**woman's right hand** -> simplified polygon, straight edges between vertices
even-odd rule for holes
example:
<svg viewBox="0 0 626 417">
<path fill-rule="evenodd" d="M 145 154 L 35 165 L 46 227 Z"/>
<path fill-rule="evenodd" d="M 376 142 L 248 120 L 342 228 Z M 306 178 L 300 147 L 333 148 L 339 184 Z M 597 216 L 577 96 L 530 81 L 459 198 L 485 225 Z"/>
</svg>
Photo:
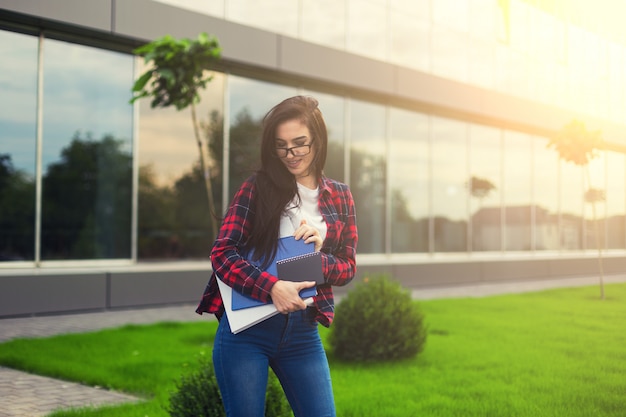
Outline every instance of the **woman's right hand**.
<svg viewBox="0 0 626 417">
<path fill-rule="evenodd" d="M 278 280 L 271 289 L 270 294 L 274 305 L 280 313 L 285 314 L 305 309 L 307 306 L 303 299 L 300 297 L 299 292 L 304 289 L 313 287 L 317 284 L 313 281 L 294 282 L 290 281 Z"/>
</svg>

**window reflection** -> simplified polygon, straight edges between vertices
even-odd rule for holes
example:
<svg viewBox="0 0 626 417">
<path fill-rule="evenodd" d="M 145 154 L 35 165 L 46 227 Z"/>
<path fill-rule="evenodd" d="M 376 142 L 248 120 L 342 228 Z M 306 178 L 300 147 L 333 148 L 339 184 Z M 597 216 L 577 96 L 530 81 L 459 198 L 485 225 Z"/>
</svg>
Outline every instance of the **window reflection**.
<svg viewBox="0 0 626 417">
<path fill-rule="evenodd" d="M 504 249 L 508 251 L 526 251 L 533 250 L 532 234 L 534 229 L 533 218 L 536 208 L 534 204 L 531 187 L 533 175 L 532 168 L 532 138 L 528 135 L 510 131 L 504 131 L 504 162 L 503 167 L 504 181 L 502 189 L 505 207 L 504 220 Z M 539 175 L 542 179 L 543 173 L 535 173 Z"/>
<path fill-rule="evenodd" d="M 350 185 L 355 201 L 359 234 L 359 253 L 385 253 L 386 168 L 385 115 L 385 107 L 374 104 L 353 100 L 351 104 L 350 128 Z"/>
<path fill-rule="evenodd" d="M 616 154 L 611 152 L 607 154 L 607 163 L 606 204 L 606 221 L 605 228 L 607 235 L 606 248 L 611 249 L 622 249 L 626 248 L 626 155 L 620 154 Z"/>
<path fill-rule="evenodd" d="M 0 102 L 0 261 L 34 260 L 35 236 L 35 204 L 36 134 L 37 38 L 9 32 L 0 31 L 0 84 L 2 88 L 2 98 Z"/>
<path fill-rule="evenodd" d="M 200 125 L 200 133 L 207 166 L 214 206 L 210 206 L 192 121 L 190 110 L 178 111 L 172 107 L 151 109 L 149 99 L 139 100 L 141 122 L 140 124 L 138 218 L 138 257 L 143 260 L 156 259 L 180 259 L 193 258 L 206 259 L 217 231 L 212 231 L 212 218 L 220 218 L 223 212 L 222 196 L 223 178 L 223 104 L 224 75 L 214 73 L 212 81 L 200 92 L 201 100 L 196 110 Z M 143 73 L 142 67 L 138 73 Z"/>
<path fill-rule="evenodd" d="M 533 140 L 533 157 L 532 186 L 535 204 L 534 209 L 534 220 L 535 224 L 534 235 L 534 246 L 535 250 L 557 250 L 560 248 L 559 237 L 559 196 L 558 192 L 559 186 L 559 173 L 558 169 L 559 165 L 558 156 L 554 150 L 547 148 L 547 139 L 536 137 Z"/>
<path fill-rule="evenodd" d="M 306 91 L 302 94 L 314 96 L 317 99 L 325 121 L 328 133 L 328 150 L 324 173 L 328 177 L 342 182 L 346 182 L 345 163 L 345 100 L 341 97 L 315 92 Z"/>
<path fill-rule="evenodd" d="M 373 0 L 348 0 L 348 51 L 380 60 L 387 60 L 387 38 L 388 34 L 387 21 L 383 16 L 387 15 L 385 5 Z"/>
<path fill-rule="evenodd" d="M 296 37 L 298 33 L 298 2 L 291 0 L 266 0 L 262 1 L 250 0 L 228 0 L 227 13 L 227 19 L 250 26 L 268 30 L 272 32 L 287 35 L 292 37 Z"/>
<path fill-rule="evenodd" d="M 583 217 L 584 249 L 604 249 L 606 246 L 606 233 L 605 229 L 607 216 L 607 178 L 605 174 L 607 166 L 607 152 L 599 152 L 594 159 L 590 160 L 587 166 L 582 167 L 584 179 L 584 187 L 582 191 L 583 201 Z"/>
<path fill-rule="evenodd" d="M 43 150 L 42 227 L 41 256 L 43 260 L 130 258 L 132 170 L 132 107 L 128 104 L 133 58 L 127 55 L 46 39 L 44 43 L 44 75 Z"/>
<path fill-rule="evenodd" d="M 390 109 L 390 129 L 391 135 L 389 153 L 389 170 L 391 193 L 391 250 L 398 253 L 407 252 L 429 252 L 429 246 L 429 158 L 428 121 L 425 115 L 399 109 Z"/>
<path fill-rule="evenodd" d="M 300 34 L 302 39 L 314 43 L 320 44 L 337 49 L 345 49 L 346 45 L 346 9 L 345 2 L 338 2 L 335 0 L 301 0 L 302 5 Z"/>
<path fill-rule="evenodd" d="M 470 176 L 466 183 L 467 190 L 470 196 L 469 202 L 471 215 L 470 230 L 472 251 L 496 251 L 501 250 L 502 231 L 501 225 L 502 221 L 501 200 L 503 191 L 501 170 L 502 162 L 502 147 L 500 137 L 500 132 L 496 129 L 475 125 L 469 125 L 470 143 L 469 153 L 470 157 Z"/>
<path fill-rule="evenodd" d="M 232 198 L 245 179 L 260 167 L 261 122 L 263 118 L 268 111 L 280 102 L 287 98 L 297 94 L 296 88 L 232 76 L 229 79 L 230 105 L 230 146 L 229 184 L 229 198 Z"/>
<path fill-rule="evenodd" d="M 559 230 L 560 236 L 560 249 L 567 250 L 574 250 L 583 249 L 583 238 L 584 234 L 582 218 L 584 213 L 583 200 L 584 189 L 583 176 L 583 172 L 580 166 L 568 162 L 560 161 L 560 176 L 559 189 L 560 205 L 561 209 L 560 214 Z"/>
<path fill-rule="evenodd" d="M 468 204 L 469 194 L 467 188 L 468 175 L 467 156 L 467 128 L 465 124 L 460 122 L 441 118 L 433 117 L 431 133 L 432 153 L 432 179 L 434 235 L 434 252 L 459 252 L 467 250 L 467 238 Z"/>
</svg>

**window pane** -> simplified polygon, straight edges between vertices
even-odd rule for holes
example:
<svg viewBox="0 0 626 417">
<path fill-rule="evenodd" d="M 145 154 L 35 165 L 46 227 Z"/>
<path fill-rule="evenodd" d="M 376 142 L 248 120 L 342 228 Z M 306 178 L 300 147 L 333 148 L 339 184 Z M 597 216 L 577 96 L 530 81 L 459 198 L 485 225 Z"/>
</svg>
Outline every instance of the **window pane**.
<svg viewBox="0 0 626 417">
<path fill-rule="evenodd" d="M 505 161 L 503 165 L 504 173 L 504 185 L 503 189 L 505 206 L 505 225 L 504 236 L 505 250 L 512 251 L 528 251 L 533 249 L 532 240 L 533 223 L 532 217 L 537 208 L 533 206 L 531 185 L 532 181 L 532 136 L 512 131 L 505 131 L 504 136 Z"/>
<path fill-rule="evenodd" d="M 596 157 L 590 160 L 587 166 L 582 167 L 585 176 L 583 194 L 584 225 L 583 229 L 584 233 L 584 249 L 589 249 L 606 248 L 605 238 L 606 240 L 605 226 L 607 210 L 606 199 L 607 183 L 606 171 L 607 165 L 607 152 L 599 152 Z"/>
<path fill-rule="evenodd" d="M 372 0 L 348 0 L 348 51 L 379 60 L 386 60 L 387 56 L 387 28 L 386 19 L 380 16 L 386 16 L 386 9 L 384 5 Z"/>
<path fill-rule="evenodd" d="M 242 181 L 258 169 L 260 164 L 261 124 L 263 118 L 268 111 L 283 100 L 297 94 L 296 88 L 232 76 L 229 79 L 230 105 L 230 147 L 229 196 L 232 198 L 241 185 Z"/>
<path fill-rule="evenodd" d="M 470 196 L 471 226 L 472 245 L 471 250 L 476 251 L 496 251 L 501 250 L 502 224 L 501 200 L 503 191 L 501 173 L 502 157 L 500 131 L 489 127 L 474 125 L 470 125 L 470 175 L 466 182 Z"/>
<path fill-rule="evenodd" d="M 140 121 L 138 219 L 138 259 L 157 259 L 206 258 L 215 236 L 223 210 L 222 200 L 223 140 L 223 105 L 224 75 L 213 72 L 213 79 L 201 92 L 201 100 L 196 109 L 200 135 L 205 155 L 212 199 L 210 203 L 200 160 L 200 156 L 189 108 L 179 111 L 172 107 L 151 109 L 149 98 L 139 100 Z M 143 73 L 145 67 L 141 66 L 139 74 Z"/>
<path fill-rule="evenodd" d="M 560 248 L 566 250 L 574 250 L 583 249 L 583 238 L 584 234 L 583 225 L 583 215 L 584 211 L 583 202 L 583 197 L 585 189 L 583 181 L 583 171 L 581 167 L 569 162 L 565 162 L 560 160 L 560 178 L 559 189 L 560 205 L 561 209 L 560 214 Z"/>
<path fill-rule="evenodd" d="M 128 104 L 129 90 L 132 85 L 133 57 L 126 55 L 46 39 L 44 43 L 43 140 L 42 237 L 41 258 L 45 260 L 129 258 L 131 254 L 132 133 L 132 107 Z"/>
<path fill-rule="evenodd" d="M 558 154 L 552 149 L 547 149 L 547 140 L 544 138 L 537 137 L 533 139 L 533 172 L 532 176 L 533 180 L 534 202 L 534 225 L 535 223 L 534 246 L 535 250 L 557 250 L 560 248 L 559 237 L 559 205 L 558 188 L 559 174 L 558 169 L 559 165 Z"/>
<path fill-rule="evenodd" d="M 247 25 L 263 29 L 276 33 L 287 35 L 292 37 L 296 37 L 298 33 L 298 2 L 291 0 L 266 0 L 262 1 L 250 0 L 228 0 L 226 19 Z"/>
<path fill-rule="evenodd" d="M 34 260 L 35 243 L 35 180 L 36 158 L 36 113 L 37 69 L 37 38 L 9 32 L 0 31 L 0 84 L 2 88 L 2 98 L 0 102 L 0 261 Z"/>
<path fill-rule="evenodd" d="M 385 253 L 386 164 L 385 123 L 385 110 L 383 106 L 352 100 L 350 123 L 351 150 L 350 155 L 350 185 L 355 200 L 359 233 L 359 253 Z"/>
<path fill-rule="evenodd" d="M 607 176 L 608 178 L 606 186 L 606 212 L 607 248 L 612 249 L 626 249 L 626 155 L 610 152 L 607 155 Z"/>
<path fill-rule="evenodd" d="M 345 182 L 345 130 L 344 126 L 345 122 L 345 99 L 341 97 L 315 92 L 305 92 L 302 94 L 314 96 L 318 101 L 320 109 L 323 115 L 326 125 L 328 133 L 328 149 L 326 162 L 324 170 L 324 174 L 330 178 L 343 182 Z"/>
<path fill-rule="evenodd" d="M 463 123 L 447 119 L 433 117 L 431 134 L 432 152 L 433 190 L 434 248 L 435 252 L 462 252 L 467 251 L 467 238 L 468 204 L 469 197 L 466 186 L 468 179 L 467 152 L 467 126 Z"/>
<path fill-rule="evenodd" d="M 389 154 L 389 160 L 393 162 L 389 167 L 391 194 L 391 248 L 393 253 L 406 252 L 429 252 L 429 161 L 428 120 L 425 115 L 399 109 L 392 109 L 390 113 L 391 135 Z"/>
<path fill-rule="evenodd" d="M 346 10 L 345 3 L 334 0 L 302 0 L 302 9 L 301 16 L 302 22 L 300 30 L 301 38 L 306 41 L 324 45 L 336 49 L 345 49 L 346 41 Z"/>
<path fill-rule="evenodd" d="M 418 17 L 409 15 L 402 11 L 392 11 L 390 13 L 390 52 L 389 54 L 391 62 L 419 70 L 425 72 L 430 72 L 430 21 Z"/>
</svg>

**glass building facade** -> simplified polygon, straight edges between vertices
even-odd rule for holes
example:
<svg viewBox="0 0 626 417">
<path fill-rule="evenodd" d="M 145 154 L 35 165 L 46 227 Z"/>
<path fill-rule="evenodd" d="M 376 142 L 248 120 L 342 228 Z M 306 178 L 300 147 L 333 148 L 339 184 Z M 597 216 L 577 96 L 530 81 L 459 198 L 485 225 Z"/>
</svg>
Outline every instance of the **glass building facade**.
<svg viewBox="0 0 626 417">
<path fill-rule="evenodd" d="M 148 99 L 129 104 L 133 81 L 145 68 L 123 37 L 97 42 L 38 30 L 26 23 L 16 24 L 5 16 L 0 35 L 0 269 L 105 261 L 123 264 L 153 261 L 206 260 L 214 236 L 210 218 L 220 218 L 239 184 L 257 166 L 260 123 L 266 111 L 282 99 L 299 93 L 317 96 L 329 128 L 329 152 L 326 175 L 350 184 L 357 205 L 360 259 L 400 256 L 426 260 L 442 255 L 504 257 L 543 254 L 554 256 L 603 249 L 619 254 L 626 254 L 626 161 L 624 137 L 605 137 L 616 146 L 602 151 L 584 168 L 562 161 L 540 130 L 500 121 L 497 114 L 481 120 L 436 110 L 438 97 L 430 103 L 414 103 L 343 88 L 322 88 L 309 79 L 256 76 L 254 68 L 238 71 L 215 69 L 213 80 L 203 92 L 198 112 L 202 119 L 202 138 L 208 149 L 213 208 L 208 203 L 189 111 L 150 108 Z M 598 24 L 600 17 L 575 8 L 546 9 L 528 0 L 315 0 L 227 1 L 153 0 L 161 4 L 328 48 L 336 53 L 353 55 L 534 103 L 556 107 L 592 121 L 606 121 L 626 131 L 626 39 L 616 26 Z"/>
</svg>

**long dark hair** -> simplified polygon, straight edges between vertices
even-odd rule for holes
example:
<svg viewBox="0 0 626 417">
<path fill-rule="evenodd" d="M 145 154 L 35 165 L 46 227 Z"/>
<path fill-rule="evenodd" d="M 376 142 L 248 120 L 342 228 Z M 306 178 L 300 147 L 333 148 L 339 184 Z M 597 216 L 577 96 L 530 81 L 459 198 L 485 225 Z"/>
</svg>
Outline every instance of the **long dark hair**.
<svg viewBox="0 0 626 417">
<path fill-rule="evenodd" d="M 254 259 L 272 260 L 276 254 L 281 215 L 285 209 L 286 205 L 297 195 L 297 187 L 295 175 L 291 174 L 279 159 L 276 153 L 276 130 L 282 123 L 296 119 L 306 125 L 310 133 L 314 154 L 310 175 L 314 176 L 318 182 L 321 177 L 326 159 L 328 138 L 326 125 L 316 99 L 306 96 L 294 96 L 283 101 L 271 109 L 263 119 L 263 124 L 261 148 L 261 167 L 256 174 L 256 188 L 252 203 L 253 216 L 250 236 L 245 245 L 248 250 L 254 249 Z"/>
</svg>

